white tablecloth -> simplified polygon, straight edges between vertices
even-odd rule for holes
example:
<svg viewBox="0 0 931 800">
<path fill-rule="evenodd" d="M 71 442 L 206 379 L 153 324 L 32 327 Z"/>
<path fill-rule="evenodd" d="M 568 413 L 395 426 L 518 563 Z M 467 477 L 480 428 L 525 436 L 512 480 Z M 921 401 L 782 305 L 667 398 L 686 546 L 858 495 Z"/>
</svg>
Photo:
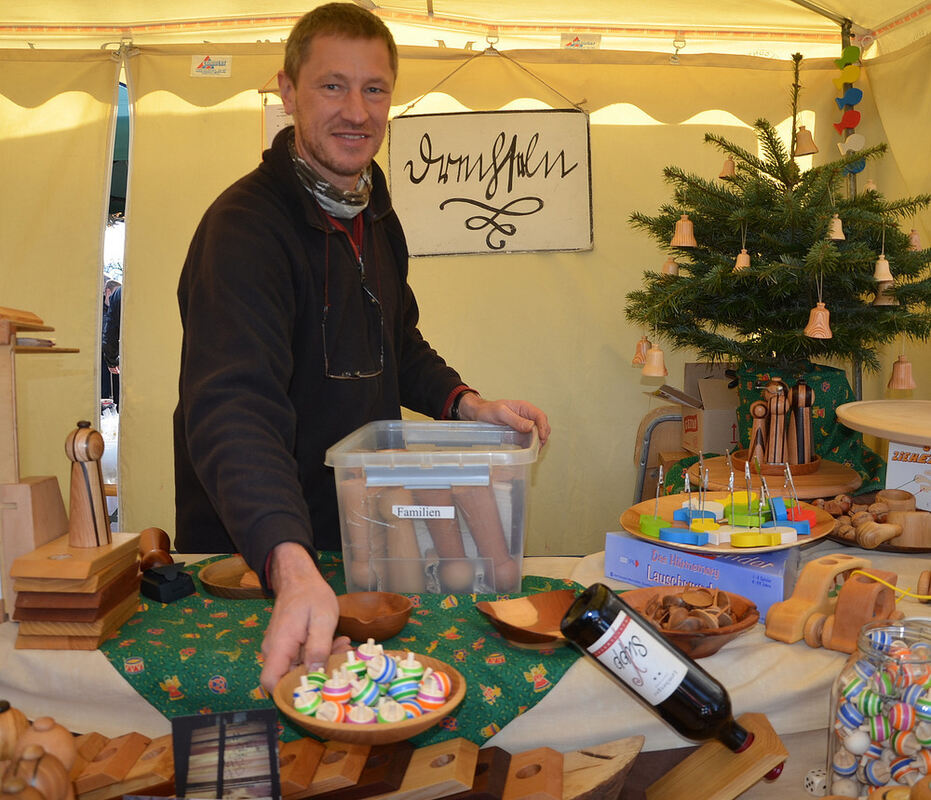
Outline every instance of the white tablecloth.
<svg viewBox="0 0 931 800">
<path fill-rule="evenodd" d="M 831 686 L 847 655 L 808 646 L 803 641 L 789 645 L 768 639 L 760 624 L 700 663 L 728 688 L 735 713 L 764 712 L 791 751 L 786 773 L 771 785 L 759 784 L 742 797 L 755 798 L 800 796 L 801 781 L 809 768 L 823 766 Z M 0 624 L 0 696 L 32 718 L 48 714 L 75 732 L 97 731 L 112 738 L 134 730 L 152 738 L 170 732 L 170 722 L 132 689 L 100 652 L 14 650 L 16 623 Z M 565 752 L 636 734 L 645 735 L 645 751 L 692 745 L 680 737 L 586 658 L 578 660 L 539 704 L 506 726 L 488 742 L 515 753 L 544 745 Z M 603 552 L 580 558 L 524 558 L 524 573 L 554 577 L 569 577 L 585 586 L 600 581 L 619 589 L 625 585 L 604 577 Z M 914 591 L 921 570 L 931 567 L 925 555 L 906 555 L 853 550 L 869 559 L 874 567 L 898 573 L 898 586 Z M 825 540 L 802 550 L 802 563 L 830 552 L 850 552 L 850 548 Z M 903 597 L 898 606 L 909 617 L 931 617 L 931 607 Z"/>
</svg>

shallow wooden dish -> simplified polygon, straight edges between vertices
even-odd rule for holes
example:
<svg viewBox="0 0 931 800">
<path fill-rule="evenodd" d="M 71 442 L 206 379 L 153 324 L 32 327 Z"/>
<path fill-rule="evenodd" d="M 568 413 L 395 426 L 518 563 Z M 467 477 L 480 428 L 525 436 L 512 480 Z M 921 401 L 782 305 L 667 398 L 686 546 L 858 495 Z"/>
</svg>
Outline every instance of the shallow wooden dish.
<svg viewBox="0 0 931 800">
<path fill-rule="evenodd" d="M 759 612 L 755 604 L 743 596 L 730 592 L 721 592 L 727 596 L 737 621 L 726 627 L 700 629 L 694 632 L 661 630 L 662 635 L 682 651 L 694 659 L 702 658 L 714 654 L 724 645 L 749 629 L 759 621 Z M 695 587 L 684 586 L 674 587 L 656 586 L 636 589 L 621 594 L 622 599 L 637 611 L 642 613 L 652 598 L 672 594 L 680 594 Z"/>
<path fill-rule="evenodd" d="M 364 642 L 370 638 L 377 642 L 391 638 L 399 633 L 405 626 L 412 610 L 413 604 L 410 598 L 398 593 L 372 591 L 347 593 L 337 597 L 339 608 L 338 633 L 347 636 L 353 641 Z"/>
<path fill-rule="evenodd" d="M 493 601 L 479 601 L 474 605 L 508 641 L 515 646 L 530 649 L 545 649 L 563 645 L 567 643 L 560 630 L 560 622 L 577 595 L 573 589 L 561 589 L 512 599 Z"/>
<path fill-rule="evenodd" d="M 420 717 L 393 723 L 358 724 L 348 723 L 332 723 L 301 714 L 293 708 L 292 694 L 306 670 L 303 666 L 293 669 L 280 680 L 273 692 L 273 700 L 282 713 L 297 725 L 322 739 L 365 745 L 383 745 L 406 740 L 436 725 L 459 705 L 465 696 L 466 684 L 464 677 L 453 667 L 437 659 L 416 653 L 416 659 L 426 667 L 445 672 L 450 677 L 452 686 L 448 700 L 443 706 Z M 331 672 L 346 660 L 346 653 L 330 656 L 326 671 Z M 385 651 L 389 655 L 405 656 L 407 652 Z"/>
<path fill-rule="evenodd" d="M 206 591 L 216 596 L 231 599 L 254 599 L 267 597 L 257 580 L 251 580 L 255 573 L 250 569 L 241 555 L 236 554 L 211 563 L 200 570 L 199 577 Z"/>
</svg>

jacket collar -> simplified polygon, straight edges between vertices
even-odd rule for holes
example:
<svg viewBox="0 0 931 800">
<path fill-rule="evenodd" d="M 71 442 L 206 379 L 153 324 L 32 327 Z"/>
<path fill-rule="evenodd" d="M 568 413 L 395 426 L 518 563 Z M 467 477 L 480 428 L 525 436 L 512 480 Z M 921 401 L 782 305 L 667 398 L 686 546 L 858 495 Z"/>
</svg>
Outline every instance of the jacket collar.
<svg viewBox="0 0 931 800">
<path fill-rule="evenodd" d="M 273 178 L 280 183 L 287 194 L 304 209 L 306 219 L 309 224 L 320 229 L 332 232 L 334 227 L 313 197 L 302 185 L 295 172 L 289 153 L 287 141 L 294 126 L 289 126 L 276 135 L 271 147 L 263 153 L 263 162 L 272 172 Z M 368 207 L 362 213 L 373 221 L 383 218 L 393 210 L 384 172 L 376 162 L 372 162 L 372 190 Z"/>
</svg>

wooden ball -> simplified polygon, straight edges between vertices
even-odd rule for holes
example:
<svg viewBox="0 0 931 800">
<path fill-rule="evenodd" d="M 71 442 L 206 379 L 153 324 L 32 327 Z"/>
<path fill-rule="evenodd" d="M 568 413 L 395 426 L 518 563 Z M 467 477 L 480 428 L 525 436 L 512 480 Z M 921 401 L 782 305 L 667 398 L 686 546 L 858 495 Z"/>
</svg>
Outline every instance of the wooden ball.
<svg viewBox="0 0 931 800">
<path fill-rule="evenodd" d="M 80 421 L 76 429 L 71 432 L 66 439 L 65 446 L 65 451 L 69 459 L 74 462 L 87 462 L 100 460 L 105 450 L 105 444 L 102 435 L 90 426 L 88 421 Z"/>
</svg>

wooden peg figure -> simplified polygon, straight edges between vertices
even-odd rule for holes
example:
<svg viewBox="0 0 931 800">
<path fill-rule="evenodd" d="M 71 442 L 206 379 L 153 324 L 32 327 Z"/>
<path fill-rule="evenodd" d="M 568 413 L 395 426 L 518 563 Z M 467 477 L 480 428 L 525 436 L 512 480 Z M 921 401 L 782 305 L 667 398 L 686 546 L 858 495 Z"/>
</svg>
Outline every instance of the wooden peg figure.
<svg viewBox="0 0 931 800">
<path fill-rule="evenodd" d="M 79 421 L 76 428 L 66 438 L 65 451 L 72 462 L 70 498 L 69 544 L 74 547 L 97 547 L 111 543 L 112 539 L 100 460 L 104 451 L 104 441 L 102 435 L 92 427 L 89 421 Z"/>
<path fill-rule="evenodd" d="M 748 463 L 754 463 L 758 460 L 761 464 L 766 462 L 766 443 L 768 432 L 768 417 L 769 411 L 767 403 L 761 400 L 751 404 L 749 411 L 753 420 L 751 429 L 747 459 Z"/>
<path fill-rule="evenodd" d="M 771 382 L 767 387 L 766 392 L 768 396 L 767 402 L 769 414 L 766 454 L 766 463 L 784 463 L 786 458 L 786 439 L 785 434 L 786 416 L 789 409 L 789 403 L 787 387 L 782 383 Z"/>
<path fill-rule="evenodd" d="M 811 418 L 811 409 L 814 399 L 814 392 L 803 380 L 799 380 L 790 391 L 790 410 L 787 429 L 787 455 L 788 463 L 797 464 L 809 463 L 814 459 Z"/>
</svg>

